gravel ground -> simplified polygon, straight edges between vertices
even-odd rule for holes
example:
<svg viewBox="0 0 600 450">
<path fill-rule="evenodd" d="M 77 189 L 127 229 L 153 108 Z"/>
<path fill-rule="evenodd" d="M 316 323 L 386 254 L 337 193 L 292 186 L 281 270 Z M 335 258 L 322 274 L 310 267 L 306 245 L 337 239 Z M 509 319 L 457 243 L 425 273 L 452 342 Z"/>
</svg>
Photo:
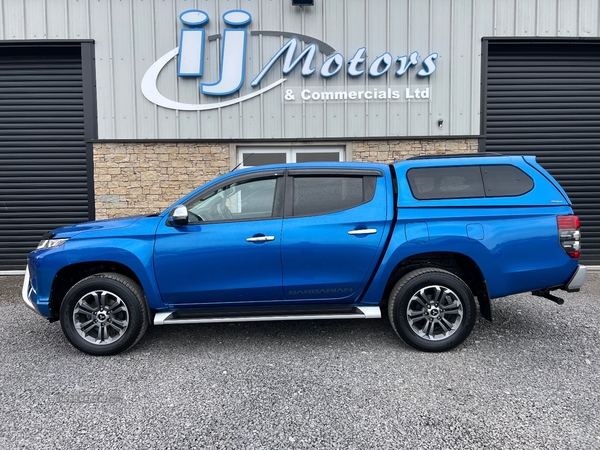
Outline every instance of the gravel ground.
<svg viewBox="0 0 600 450">
<path fill-rule="evenodd" d="M 523 448 L 600 449 L 600 303 L 596 294 L 600 285 L 600 274 L 593 273 L 579 294 L 565 294 L 565 306 L 526 294 L 495 300 L 493 324 L 479 319 L 470 338 L 459 348 L 443 354 L 421 354 L 402 343 L 385 320 L 286 322 L 153 327 L 135 348 L 115 357 L 91 357 L 77 351 L 63 338 L 59 323 L 52 324 L 28 310 L 20 300 L 21 277 L 0 277 L 0 449 L 62 448 L 121 449 L 227 448 L 260 449 L 303 448 L 518 449 Z"/>
</svg>

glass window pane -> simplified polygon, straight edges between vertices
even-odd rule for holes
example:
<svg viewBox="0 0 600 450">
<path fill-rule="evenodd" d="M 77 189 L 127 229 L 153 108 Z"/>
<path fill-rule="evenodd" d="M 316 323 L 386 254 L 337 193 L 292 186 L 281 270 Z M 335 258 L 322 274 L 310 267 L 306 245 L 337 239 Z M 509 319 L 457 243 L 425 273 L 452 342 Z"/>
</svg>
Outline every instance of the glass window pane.
<svg viewBox="0 0 600 450">
<path fill-rule="evenodd" d="M 463 166 L 461 167 L 419 168 L 409 170 L 407 174 L 410 187 L 414 197 L 421 200 L 436 199 L 473 198 L 479 198 L 484 196 L 483 183 L 479 166 Z"/>
<path fill-rule="evenodd" d="M 296 152 L 296 162 L 300 163 L 303 162 L 337 162 L 340 160 L 340 156 L 339 152 L 303 152 Z"/>
<path fill-rule="evenodd" d="M 261 153 L 243 152 L 242 157 L 243 167 L 259 166 L 271 164 L 277 164 L 286 163 L 286 153 L 279 153 L 273 152 L 265 153 Z"/>
<path fill-rule="evenodd" d="M 359 205 L 363 203 L 363 177 L 295 177 L 294 182 L 293 205 L 293 216 L 299 216 L 325 214 L 351 208 Z"/>
<path fill-rule="evenodd" d="M 225 186 L 199 199 L 194 199 L 188 204 L 189 218 L 190 223 L 198 223 L 204 221 L 242 220 L 272 217 L 276 183 L 276 178 L 246 181 Z"/>
<path fill-rule="evenodd" d="M 533 189 L 533 181 L 529 176 L 516 167 L 508 165 L 501 165 L 497 166 L 481 166 L 486 192 L 486 197 L 513 196 L 517 196 L 525 194 Z"/>
</svg>

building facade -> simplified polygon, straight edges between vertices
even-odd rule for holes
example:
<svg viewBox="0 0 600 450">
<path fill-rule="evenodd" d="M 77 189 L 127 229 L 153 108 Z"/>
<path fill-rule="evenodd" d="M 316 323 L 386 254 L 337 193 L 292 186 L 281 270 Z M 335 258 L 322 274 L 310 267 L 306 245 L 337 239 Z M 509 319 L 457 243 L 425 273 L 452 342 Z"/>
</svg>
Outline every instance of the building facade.
<svg viewBox="0 0 600 450">
<path fill-rule="evenodd" d="M 26 255 L 48 229 L 73 222 L 160 211 L 197 186 L 234 168 L 272 162 L 326 160 L 389 162 L 421 154 L 492 152 L 534 155 L 567 189 L 583 222 L 583 259 L 590 264 L 600 263 L 600 180 L 600 0 L 315 0 L 311 6 L 299 6 L 292 0 L 3 0 L 0 13 L 0 272 L 23 270 Z"/>
</svg>

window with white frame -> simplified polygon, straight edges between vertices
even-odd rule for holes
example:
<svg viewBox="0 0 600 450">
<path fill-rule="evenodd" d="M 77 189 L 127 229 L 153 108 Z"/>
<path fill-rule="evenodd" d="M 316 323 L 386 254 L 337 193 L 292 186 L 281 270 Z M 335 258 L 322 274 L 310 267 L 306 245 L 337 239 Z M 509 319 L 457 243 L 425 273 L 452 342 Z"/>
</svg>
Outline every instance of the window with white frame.
<svg viewBox="0 0 600 450">
<path fill-rule="evenodd" d="M 237 160 L 240 168 L 258 166 L 270 164 L 312 162 L 333 162 L 344 161 L 344 147 L 339 146 L 331 147 L 239 147 L 237 151 Z"/>
</svg>

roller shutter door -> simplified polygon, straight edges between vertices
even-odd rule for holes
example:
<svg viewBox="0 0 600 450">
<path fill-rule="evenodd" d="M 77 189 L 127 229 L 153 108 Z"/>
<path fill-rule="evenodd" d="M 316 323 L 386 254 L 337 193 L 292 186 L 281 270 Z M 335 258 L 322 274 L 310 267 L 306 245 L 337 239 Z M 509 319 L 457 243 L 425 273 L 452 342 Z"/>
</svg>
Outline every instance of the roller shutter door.
<svg viewBox="0 0 600 450">
<path fill-rule="evenodd" d="M 538 162 L 559 181 L 573 201 L 575 213 L 580 217 L 582 226 L 582 262 L 595 265 L 600 265 L 600 43 L 596 41 L 531 41 L 525 42 L 484 40 L 483 111 L 482 127 L 485 135 L 484 151 L 508 154 L 536 155 Z"/>
<path fill-rule="evenodd" d="M 90 167 L 84 129 L 84 101 L 81 45 L 47 46 L 0 44 L 0 273 L 25 269 L 27 254 L 36 247 L 43 233 L 58 226 L 89 220 L 93 214 L 90 204 Z"/>
</svg>

